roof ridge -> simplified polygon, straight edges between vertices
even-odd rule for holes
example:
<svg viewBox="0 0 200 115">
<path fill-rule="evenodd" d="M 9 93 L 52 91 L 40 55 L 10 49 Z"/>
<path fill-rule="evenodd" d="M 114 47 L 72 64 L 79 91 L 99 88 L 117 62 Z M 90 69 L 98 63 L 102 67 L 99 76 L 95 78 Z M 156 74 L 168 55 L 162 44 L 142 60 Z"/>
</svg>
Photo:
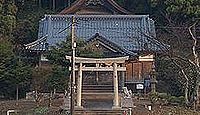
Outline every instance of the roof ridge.
<svg viewBox="0 0 200 115">
<path fill-rule="evenodd" d="M 65 15 L 66 14 L 75 14 L 77 10 L 78 11 L 82 6 L 83 8 L 83 5 L 87 5 L 85 6 L 90 5 L 85 2 L 89 2 L 89 0 L 76 0 L 72 5 L 63 9 L 59 14 Z M 102 0 L 99 2 L 104 2 L 99 5 L 103 5 L 101 6 L 107 5 L 104 3 L 108 3 L 109 4 L 120 13 L 123 14 L 130 14 L 132 13 L 123 8 L 113 0 Z M 96 0 L 92 0 L 91 2 L 96 2 L 94 3 L 92 4 L 96 6 L 97 5 L 98 5 L 97 1 Z"/>
</svg>

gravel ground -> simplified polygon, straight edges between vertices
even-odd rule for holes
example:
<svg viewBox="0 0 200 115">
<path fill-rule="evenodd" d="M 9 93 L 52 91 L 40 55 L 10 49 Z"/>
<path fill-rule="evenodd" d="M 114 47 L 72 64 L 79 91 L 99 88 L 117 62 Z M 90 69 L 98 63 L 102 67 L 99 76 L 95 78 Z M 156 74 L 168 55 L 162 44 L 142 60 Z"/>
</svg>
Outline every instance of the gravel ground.
<svg viewBox="0 0 200 115">
<path fill-rule="evenodd" d="M 150 102 L 146 100 L 133 100 L 134 106 L 132 110 L 132 115 L 200 115 L 200 111 L 194 111 L 187 108 L 175 106 L 168 106 L 152 105 L 152 111 L 149 111 L 146 105 L 150 104 Z M 25 113 L 37 110 L 39 111 L 39 110 L 34 101 L 20 100 L 18 103 L 18 105 L 16 105 L 16 101 L 0 101 L 0 115 L 6 115 L 6 111 L 9 110 L 13 109 L 16 110 L 20 110 L 24 112 L 24 114 L 17 114 L 20 115 L 27 115 Z M 47 111 L 45 115 L 60 115 L 60 109 L 59 107 L 63 104 L 63 100 L 61 99 L 57 99 L 52 102 L 52 107 L 49 108 L 48 107 L 48 101 L 41 103 L 39 109 L 40 107 L 40 111 L 45 110 L 45 108 L 48 108 L 48 109 L 48 113 Z M 32 115 L 34 114 L 30 114 L 28 115 Z"/>
</svg>

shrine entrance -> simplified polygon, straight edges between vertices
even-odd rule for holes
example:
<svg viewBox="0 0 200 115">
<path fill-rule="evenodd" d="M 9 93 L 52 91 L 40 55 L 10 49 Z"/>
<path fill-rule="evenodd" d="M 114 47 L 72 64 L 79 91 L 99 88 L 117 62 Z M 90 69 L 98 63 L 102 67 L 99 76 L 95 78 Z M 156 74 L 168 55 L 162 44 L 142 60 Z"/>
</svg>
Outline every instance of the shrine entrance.
<svg viewBox="0 0 200 115">
<path fill-rule="evenodd" d="M 126 56 L 126 57 L 108 58 L 91 58 L 75 57 L 75 61 L 76 81 L 76 107 L 79 108 L 83 108 L 82 103 L 83 95 L 84 91 L 83 87 L 84 85 L 88 85 L 92 87 L 90 88 L 97 88 L 96 90 L 92 90 L 95 92 L 88 92 L 91 93 L 96 93 L 96 92 L 98 89 L 98 87 L 106 87 L 107 91 L 109 89 L 114 91 L 111 93 L 113 96 L 111 96 L 113 101 L 112 105 L 112 109 L 119 108 L 121 107 L 120 103 L 119 92 L 119 86 L 122 87 L 124 86 L 124 81 L 126 69 L 125 65 L 125 61 L 130 57 Z M 87 77 L 87 73 L 90 72 L 96 73 L 93 75 L 95 82 L 89 81 L 83 81 L 83 77 Z M 103 73 L 101 77 L 104 77 L 104 79 L 101 79 L 101 84 L 98 84 L 100 79 L 99 73 Z M 101 98 L 101 92 L 98 92 L 99 96 L 95 96 L 95 97 L 98 102 L 98 98 Z M 71 60 L 71 56 L 66 56 L 66 59 Z M 113 81 L 109 81 L 110 74 L 112 78 L 111 80 Z M 84 82 L 87 82 L 87 84 L 82 83 Z M 108 98 L 110 97 L 106 97 L 104 98 Z M 104 94 L 106 92 L 105 90 Z M 119 81 L 120 78 L 120 83 Z M 92 82 L 91 84 L 89 83 Z M 113 84 L 108 84 L 111 83 Z"/>
</svg>

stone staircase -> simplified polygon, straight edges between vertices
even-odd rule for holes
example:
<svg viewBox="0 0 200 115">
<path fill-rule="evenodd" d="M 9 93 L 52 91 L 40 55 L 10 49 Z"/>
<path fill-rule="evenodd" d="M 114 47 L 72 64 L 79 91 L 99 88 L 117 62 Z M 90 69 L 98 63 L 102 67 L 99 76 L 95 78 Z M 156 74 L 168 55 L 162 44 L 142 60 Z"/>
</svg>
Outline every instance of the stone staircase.
<svg viewBox="0 0 200 115">
<path fill-rule="evenodd" d="M 113 109 L 114 110 L 110 109 L 89 109 L 91 110 L 85 109 L 86 110 L 82 109 L 84 110 L 74 110 L 76 111 L 75 114 L 76 115 L 122 115 L 124 111 L 125 110 L 119 109 L 115 109 L 117 110 Z"/>
<path fill-rule="evenodd" d="M 113 98 L 114 94 L 114 89 L 113 85 L 83 85 L 82 90 L 82 99 L 85 100 L 113 100 L 114 96 Z"/>
<path fill-rule="evenodd" d="M 82 104 L 84 108 L 83 110 L 76 110 L 76 114 L 79 115 L 113 115 L 121 115 L 123 113 L 122 109 L 116 109 L 118 110 L 112 109 L 113 104 L 114 92 L 114 86 L 112 85 L 88 85 L 84 84 L 82 88 L 82 100 L 83 104 Z"/>
<path fill-rule="evenodd" d="M 115 86 L 111 85 L 83 85 L 82 90 L 83 93 L 112 93 L 114 88 L 113 87 Z"/>
</svg>

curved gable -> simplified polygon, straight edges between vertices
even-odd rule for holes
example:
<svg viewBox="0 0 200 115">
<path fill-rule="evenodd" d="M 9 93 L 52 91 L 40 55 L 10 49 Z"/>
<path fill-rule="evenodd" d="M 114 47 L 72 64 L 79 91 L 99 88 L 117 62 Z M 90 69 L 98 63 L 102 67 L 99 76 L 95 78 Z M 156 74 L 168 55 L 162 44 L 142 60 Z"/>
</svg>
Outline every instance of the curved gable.
<svg viewBox="0 0 200 115">
<path fill-rule="evenodd" d="M 84 14 L 82 15 L 86 14 L 88 15 L 89 14 L 96 15 L 94 14 L 100 15 L 117 14 L 131 14 L 130 12 L 121 7 L 113 0 L 78 0 L 73 3 L 75 4 L 72 4 L 72 6 L 66 8 L 59 13 L 59 14 L 63 15 L 70 14 Z"/>
</svg>

